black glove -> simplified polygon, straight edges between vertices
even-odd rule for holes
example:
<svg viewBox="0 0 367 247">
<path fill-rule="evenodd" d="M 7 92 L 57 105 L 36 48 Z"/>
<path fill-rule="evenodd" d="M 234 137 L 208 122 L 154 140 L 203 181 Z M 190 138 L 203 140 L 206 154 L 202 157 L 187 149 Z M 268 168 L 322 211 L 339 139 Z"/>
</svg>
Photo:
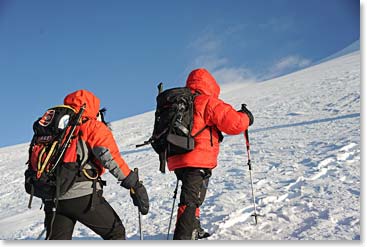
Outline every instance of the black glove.
<svg viewBox="0 0 367 247">
<path fill-rule="evenodd" d="M 135 171 L 131 171 L 129 175 L 121 182 L 121 186 L 130 190 L 130 195 L 133 201 L 133 204 L 138 207 L 139 211 L 144 215 L 146 215 L 149 211 L 149 198 L 146 189 L 138 177 L 138 172 L 136 168 Z"/>
<path fill-rule="evenodd" d="M 133 200 L 133 204 L 138 207 L 139 211 L 144 215 L 146 215 L 149 211 L 149 200 L 148 195 L 146 189 L 142 183 L 143 182 L 139 181 L 137 186 L 130 189 L 130 195 Z"/>
<path fill-rule="evenodd" d="M 248 116 L 249 120 L 249 125 L 251 126 L 253 124 L 254 120 L 254 118 L 251 112 L 247 109 L 246 104 L 242 104 L 241 107 L 241 109 L 237 111 L 240 112 L 244 113 Z"/>
</svg>

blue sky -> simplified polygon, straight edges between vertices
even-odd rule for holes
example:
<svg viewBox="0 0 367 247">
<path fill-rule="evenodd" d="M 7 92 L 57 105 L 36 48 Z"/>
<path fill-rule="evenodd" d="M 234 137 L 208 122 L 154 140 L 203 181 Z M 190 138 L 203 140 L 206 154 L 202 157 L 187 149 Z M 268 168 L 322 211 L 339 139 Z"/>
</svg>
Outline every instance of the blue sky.
<svg viewBox="0 0 367 247">
<path fill-rule="evenodd" d="M 32 134 L 32 124 L 47 108 L 62 103 L 65 95 L 78 89 L 87 89 L 95 93 L 108 110 L 106 119 L 113 121 L 155 109 L 156 84 L 162 80 L 166 87 L 183 86 L 189 72 L 196 67 L 206 67 L 214 74 L 220 84 L 247 81 L 259 81 L 293 71 L 307 66 L 342 49 L 359 38 L 360 31 L 359 0 L 244 0 L 128 1 L 67 0 L 61 1 L 37 0 L 28 1 L 16 0 L 0 0 L 0 70 L 2 117 L 0 124 L 1 147 L 30 141 Z"/>
</svg>

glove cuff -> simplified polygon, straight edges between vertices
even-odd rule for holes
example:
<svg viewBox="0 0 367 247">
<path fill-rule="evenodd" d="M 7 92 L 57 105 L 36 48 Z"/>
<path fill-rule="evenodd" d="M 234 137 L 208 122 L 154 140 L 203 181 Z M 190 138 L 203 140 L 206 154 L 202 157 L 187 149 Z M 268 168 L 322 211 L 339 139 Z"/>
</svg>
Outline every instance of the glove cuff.
<svg viewBox="0 0 367 247">
<path fill-rule="evenodd" d="M 138 182 L 138 176 L 135 172 L 131 171 L 127 177 L 123 180 L 122 181 L 120 185 L 125 188 L 128 189 L 133 188 L 131 187 L 136 187 L 136 185 Z"/>
</svg>

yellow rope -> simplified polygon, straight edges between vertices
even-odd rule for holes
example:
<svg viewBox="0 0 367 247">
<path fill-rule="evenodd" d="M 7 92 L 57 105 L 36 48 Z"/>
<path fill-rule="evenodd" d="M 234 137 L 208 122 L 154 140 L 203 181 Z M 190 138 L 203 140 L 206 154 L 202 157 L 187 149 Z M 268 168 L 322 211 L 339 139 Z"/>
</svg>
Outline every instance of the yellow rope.
<svg viewBox="0 0 367 247">
<path fill-rule="evenodd" d="M 53 153 L 56 145 L 58 142 L 59 141 L 55 141 L 52 145 L 50 150 L 44 162 L 40 168 L 40 165 L 41 161 L 43 153 L 44 153 L 45 149 L 45 147 L 42 151 L 40 156 L 39 157 L 38 167 L 37 178 L 40 178 L 46 166 L 49 161 L 49 160 Z"/>
<path fill-rule="evenodd" d="M 43 148 L 38 157 L 38 163 L 37 167 L 38 169 L 37 168 L 38 171 L 41 170 L 41 165 L 42 157 L 45 152 L 46 147 L 43 147 Z"/>
</svg>

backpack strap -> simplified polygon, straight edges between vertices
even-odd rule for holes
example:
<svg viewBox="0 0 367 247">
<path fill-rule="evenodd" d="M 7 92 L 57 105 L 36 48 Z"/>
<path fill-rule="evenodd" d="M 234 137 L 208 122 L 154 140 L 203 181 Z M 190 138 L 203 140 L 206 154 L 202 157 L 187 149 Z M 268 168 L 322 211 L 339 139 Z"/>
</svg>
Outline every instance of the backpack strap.
<svg viewBox="0 0 367 247">
<path fill-rule="evenodd" d="M 85 147 L 87 148 L 83 141 L 82 142 L 81 134 L 79 131 L 78 136 L 78 146 L 80 146 L 81 152 L 81 159 L 77 161 L 79 164 L 79 170 L 81 174 L 81 176 L 83 176 L 87 179 L 92 181 L 92 187 L 93 191 L 91 195 L 90 203 L 89 208 L 90 212 L 95 210 L 96 199 L 97 193 L 97 181 L 101 181 L 101 179 L 97 170 L 93 164 L 88 162 L 90 159 L 89 155 L 84 151 L 86 151 Z M 88 170 L 95 171 L 95 175 L 93 171 L 92 174 L 88 174 L 87 169 L 85 167 L 88 163 L 91 167 L 92 168 Z M 103 186 L 101 183 L 101 187 Z"/>
<path fill-rule="evenodd" d="M 33 201 L 34 191 L 34 186 L 32 183 L 31 187 L 31 191 L 28 205 L 28 208 L 31 209 L 32 201 Z"/>
<path fill-rule="evenodd" d="M 60 194 L 60 171 L 59 167 L 57 167 L 55 172 L 56 174 L 56 193 L 54 200 L 53 198 L 52 216 L 50 225 L 50 229 L 48 233 L 47 232 L 46 240 L 50 240 L 50 238 L 52 234 L 53 230 L 53 226 L 56 216 L 56 212 L 58 205 Z"/>
<path fill-rule="evenodd" d="M 199 130 L 196 134 L 191 137 L 195 138 L 196 137 L 204 131 L 205 129 L 210 128 L 210 138 L 211 146 L 213 146 L 212 131 L 213 126 L 210 126 L 206 125 L 206 126 Z M 223 141 L 224 137 L 221 131 L 219 131 L 216 127 L 216 130 L 218 134 L 218 140 L 220 144 Z"/>
<path fill-rule="evenodd" d="M 160 153 L 159 152 L 159 157 L 160 165 L 159 170 L 162 172 L 160 173 L 165 173 L 166 162 L 167 158 L 167 149 L 165 149 L 165 150 Z"/>
<path fill-rule="evenodd" d="M 210 128 L 211 128 L 211 127 L 207 125 L 201 129 L 194 135 L 191 136 L 194 138 L 198 136 L 198 135 L 202 133 L 205 129 Z"/>
</svg>

